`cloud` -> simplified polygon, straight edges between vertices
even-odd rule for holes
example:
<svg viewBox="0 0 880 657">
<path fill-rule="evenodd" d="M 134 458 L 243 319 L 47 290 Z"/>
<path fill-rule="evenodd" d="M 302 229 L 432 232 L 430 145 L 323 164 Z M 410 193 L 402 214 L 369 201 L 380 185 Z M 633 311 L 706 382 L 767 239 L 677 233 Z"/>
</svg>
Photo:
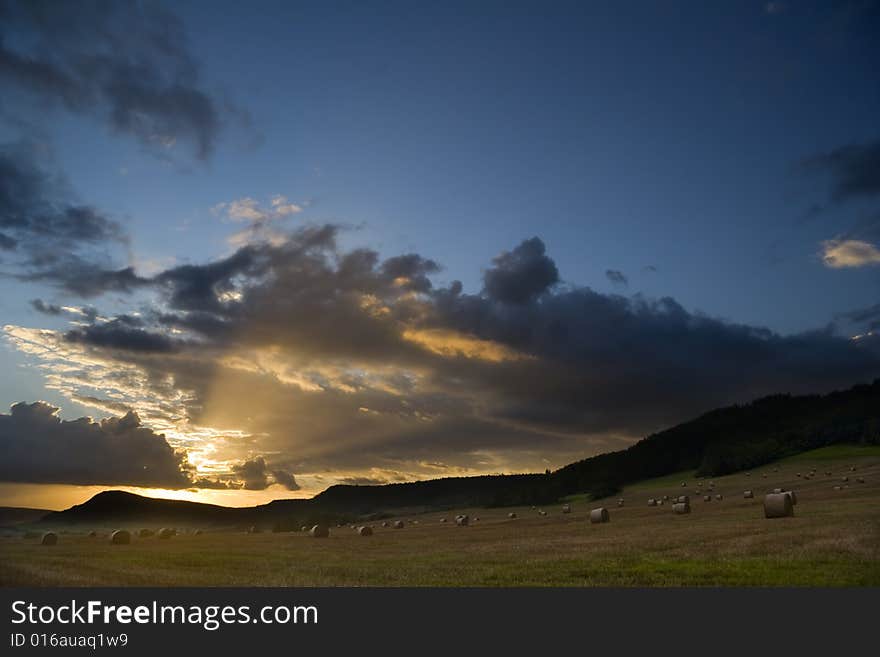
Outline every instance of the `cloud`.
<svg viewBox="0 0 880 657">
<path fill-rule="evenodd" d="M 864 241 L 852 239 L 835 239 L 822 242 L 822 260 L 826 267 L 833 268 L 854 268 L 880 264 L 880 250 L 874 245 Z"/>
<path fill-rule="evenodd" d="M 545 245 L 537 236 L 524 241 L 510 252 L 505 251 L 493 259 L 493 266 L 484 273 L 485 292 L 490 299 L 507 304 L 523 304 L 528 303 L 547 291 L 560 280 L 555 262 L 545 255 Z"/>
<path fill-rule="evenodd" d="M 61 315 L 64 311 L 60 306 L 53 304 L 48 304 L 40 299 L 33 299 L 30 303 L 33 308 L 39 312 L 47 315 L 56 316 Z"/>
<path fill-rule="evenodd" d="M 200 81 L 198 66 L 188 47 L 185 29 L 177 17 L 155 3 L 79 2 L 75 4 L 53 2 L 49 0 L 5 0 L 0 7 L 0 77 L 6 89 L 16 89 L 45 106 L 62 108 L 71 113 L 94 117 L 108 125 L 113 131 L 132 135 L 153 151 L 167 151 L 179 141 L 190 142 L 197 157 L 206 160 L 214 149 L 226 114 L 225 105 L 205 90 Z"/>
<path fill-rule="evenodd" d="M 171 448 L 163 436 L 141 425 L 137 414 L 130 412 L 123 416 L 94 422 L 87 418 L 64 422 L 57 417 L 58 409 L 43 402 L 23 403 L 13 404 L 9 414 L 0 414 L 0 444 L 4 453 L 0 463 L 0 481 L 89 485 L 122 485 L 182 488 L 191 485 L 185 456 Z"/>
<path fill-rule="evenodd" d="M 503 252 L 486 272 L 484 290 L 468 295 L 457 281 L 441 287 L 433 279 L 441 266 L 420 253 L 383 258 L 370 249 L 343 250 L 338 243 L 339 227 L 318 225 L 291 231 L 283 244 L 252 243 L 219 260 L 170 268 L 148 280 L 149 304 L 139 294 L 140 314 L 79 322 L 67 332 L 6 326 L 8 340 L 46 371 L 47 384 L 61 395 L 129 405 L 151 426 L 166 433 L 173 448 L 185 449 L 210 479 L 253 488 L 292 483 L 283 473 L 295 467 L 297 484 L 306 488 L 371 472 L 396 472 L 405 478 L 437 475 L 426 463 L 442 462 L 456 474 L 534 470 L 627 445 L 637 437 L 718 406 L 779 392 L 819 392 L 877 377 L 880 363 L 874 340 L 850 341 L 827 329 L 784 337 L 763 327 L 738 324 L 690 312 L 673 299 L 602 294 L 587 287 L 561 286 L 556 266 L 536 237 Z"/>
<path fill-rule="evenodd" d="M 770 2 L 766 3 L 764 7 L 764 13 L 771 15 L 775 15 L 783 13 L 788 9 L 786 3 L 777 0 Z"/>
<path fill-rule="evenodd" d="M 621 271 L 608 269 L 605 273 L 606 278 L 613 284 L 625 287 L 628 285 L 628 279 Z"/>
<path fill-rule="evenodd" d="M 880 195 L 880 140 L 866 143 L 845 145 L 804 159 L 801 163 L 801 168 L 806 171 L 820 171 L 830 173 L 832 180 L 832 201 L 839 202 L 860 198 L 870 198 Z"/>
<path fill-rule="evenodd" d="M 265 490 L 270 484 L 270 477 L 273 482 L 284 486 L 287 490 L 294 491 L 300 488 L 295 479 L 294 475 L 282 469 L 274 469 L 270 471 L 263 457 L 258 457 L 233 466 L 233 471 L 240 481 L 240 485 L 247 490 Z"/>
</svg>

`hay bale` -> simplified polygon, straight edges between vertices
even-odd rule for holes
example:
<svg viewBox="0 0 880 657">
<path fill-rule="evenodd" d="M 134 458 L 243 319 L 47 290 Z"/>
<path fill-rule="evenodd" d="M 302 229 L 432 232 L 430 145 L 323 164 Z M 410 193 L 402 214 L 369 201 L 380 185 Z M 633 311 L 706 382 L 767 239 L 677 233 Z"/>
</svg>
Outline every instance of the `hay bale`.
<svg viewBox="0 0 880 657">
<path fill-rule="evenodd" d="M 796 475 L 796 477 L 800 478 L 802 476 L 800 472 L 797 472 Z"/>
<path fill-rule="evenodd" d="M 690 514 L 691 510 L 689 503 L 685 502 L 677 502 L 672 505 L 672 509 L 674 513 L 679 514 Z"/>
<path fill-rule="evenodd" d="M 865 482 L 864 478 L 858 477 L 857 479 L 856 477 L 856 482 L 862 484 L 866 483 Z"/>
<path fill-rule="evenodd" d="M 649 498 L 648 502 L 648 506 L 651 507 L 656 506 L 657 504 L 657 500 L 653 498 Z"/>
<path fill-rule="evenodd" d="M 156 535 L 160 539 L 169 539 L 176 535 L 176 530 L 172 528 L 161 528 Z"/>
<path fill-rule="evenodd" d="M 667 495 L 663 495 L 662 498 L 663 501 L 667 501 L 669 500 L 669 496 Z"/>
<path fill-rule="evenodd" d="M 398 520 L 394 522 L 393 527 L 396 529 L 402 529 L 405 527 L 405 523 L 401 520 Z"/>
<path fill-rule="evenodd" d="M 117 530 L 111 533 L 110 539 L 110 543 L 116 545 L 125 545 L 130 544 L 131 540 L 131 534 L 126 530 Z"/>
<path fill-rule="evenodd" d="M 515 512 L 512 512 L 508 513 L 508 518 L 511 519 L 515 519 L 517 518 L 517 514 Z"/>
<path fill-rule="evenodd" d="M 681 503 L 688 504 L 689 506 L 690 499 L 688 495 L 681 495 L 676 499 L 676 503 L 680 504 Z"/>
<path fill-rule="evenodd" d="M 543 510 L 539 510 L 538 513 L 542 516 L 546 516 L 547 514 L 547 512 Z"/>
<path fill-rule="evenodd" d="M 751 473 L 750 472 L 746 472 L 745 475 L 745 476 L 750 477 L 751 475 Z"/>
<path fill-rule="evenodd" d="M 841 478 L 841 481 L 846 482 L 850 481 L 849 480 L 848 476 L 845 476 Z"/>
<path fill-rule="evenodd" d="M 311 528 L 309 532 L 311 537 L 316 538 L 328 538 L 330 535 L 330 530 L 328 526 L 320 524 L 316 524 Z"/>
<path fill-rule="evenodd" d="M 745 490 L 743 494 L 743 498 L 750 499 L 754 498 L 753 491 L 751 490 Z"/>
<path fill-rule="evenodd" d="M 309 527 L 304 525 L 300 528 L 301 533 L 302 532 L 307 532 L 309 531 Z"/>
<path fill-rule="evenodd" d="M 93 530 L 89 532 L 88 532 L 87 536 L 90 538 L 96 538 L 97 536 L 97 532 Z"/>
<path fill-rule="evenodd" d="M 52 546 L 57 544 L 58 538 L 54 532 L 48 531 L 42 535 L 41 541 L 41 545 Z"/>
<path fill-rule="evenodd" d="M 360 536 L 371 536 L 373 535 L 373 531 L 371 527 L 367 526 L 360 526 L 357 531 Z"/>
<path fill-rule="evenodd" d="M 661 506 L 665 504 L 665 500 L 663 499 L 659 499 L 661 500 L 658 500 L 657 504 Z"/>
<path fill-rule="evenodd" d="M 703 499 L 704 499 L 704 502 L 710 502 L 712 498 L 710 495 L 705 495 Z"/>
<path fill-rule="evenodd" d="M 856 467 L 855 466 L 851 466 L 850 469 L 851 472 L 855 472 L 856 471 Z"/>
<path fill-rule="evenodd" d="M 390 527 L 390 523 L 388 521 L 383 521 L 382 526 L 382 527 L 386 528 Z"/>
<path fill-rule="evenodd" d="M 195 529 L 193 533 L 193 535 L 195 535 L 197 536 L 202 534 L 203 533 L 201 529 Z"/>
<path fill-rule="evenodd" d="M 625 501 L 623 498 L 619 498 L 621 499 L 618 499 L 617 504 L 618 507 L 622 507 L 625 505 Z"/>
<path fill-rule="evenodd" d="M 567 514 L 571 513 L 571 506 L 568 504 L 566 504 L 562 506 L 562 512 L 563 514 Z"/>
<path fill-rule="evenodd" d="M 685 487 L 687 486 L 686 482 L 681 482 L 681 487 Z"/>
<path fill-rule="evenodd" d="M 768 493 L 764 499 L 764 508 L 765 518 L 774 518 L 789 517 L 794 515 L 794 507 L 791 496 L 786 493 Z"/>
<path fill-rule="evenodd" d="M 785 494 L 789 495 L 791 499 L 793 505 L 797 505 L 797 497 L 795 492 L 793 491 L 785 491 Z"/>
<path fill-rule="evenodd" d="M 447 519 L 445 517 L 440 519 L 440 523 L 446 523 L 447 521 Z"/>
<path fill-rule="evenodd" d="M 458 515 L 455 520 L 457 526 L 468 526 L 470 519 L 468 515 Z"/>
<path fill-rule="evenodd" d="M 477 522 L 481 519 L 479 517 L 475 516 L 473 520 L 475 521 L 473 522 Z"/>
<path fill-rule="evenodd" d="M 718 501 L 722 501 L 723 499 L 723 495 L 721 494 L 717 494 L 716 493 L 715 498 Z"/>
<path fill-rule="evenodd" d="M 140 538 L 144 538 L 153 536 L 154 533 L 152 529 L 143 528 L 139 530 L 138 535 Z"/>
<path fill-rule="evenodd" d="M 838 485 L 836 485 L 832 488 L 836 491 L 838 491 L 842 490 L 842 487 Z"/>
<path fill-rule="evenodd" d="M 595 509 L 591 510 L 590 515 L 590 523 L 595 524 L 606 523 L 610 521 L 610 515 L 606 508 L 600 507 Z"/>
</svg>

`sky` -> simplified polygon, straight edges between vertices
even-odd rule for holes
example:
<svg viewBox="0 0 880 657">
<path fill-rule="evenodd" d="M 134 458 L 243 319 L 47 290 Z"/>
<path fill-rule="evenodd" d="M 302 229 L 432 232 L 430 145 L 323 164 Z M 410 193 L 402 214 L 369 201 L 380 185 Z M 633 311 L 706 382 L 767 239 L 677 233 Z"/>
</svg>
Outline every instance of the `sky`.
<svg viewBox="0 0 880 657">
<path fill-rule="evenodd" d="M 825 392 L 880 376 L 880 38 L 880 3 L 876 1 L 668 3 L 47 2 L 0 2 L 0 505 L 64 508 L 105 489 L 248 506 L 283 497 L 308 497 L 336 483 L 374 484 L 448 476 L 539 471 L 616 448 L 714 408 L 768 394 Z"/>
</svg>

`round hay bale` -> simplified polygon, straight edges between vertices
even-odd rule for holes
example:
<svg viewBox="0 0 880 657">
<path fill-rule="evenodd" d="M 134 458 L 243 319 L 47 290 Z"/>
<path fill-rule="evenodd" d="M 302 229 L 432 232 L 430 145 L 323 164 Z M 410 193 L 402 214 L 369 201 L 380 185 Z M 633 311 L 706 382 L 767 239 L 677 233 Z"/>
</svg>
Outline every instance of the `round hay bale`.
<svg viewBox="0 0 880 657">
<path fill-rule="evenodd" d="M 393 527 L 396 529 L 402 529 L 405 527 L 405 523 L 401 520 L 398 520 L 394 522 Z"/>
<path fill-rule="evenodd" d="M 473 522 L 477 522 L 481 519 L 479 517 L 475 516 L 473 520 L 475 521 Z"/>
<path fill-rule="evenodd" d="M 743 497 L 747 499 L 751 499 L 754 498 L 753 491 L 751 490 L 747 490 L 743 492 Z"/>
<path fill-rule="evenodd" d="M 845 476 L 841 478 L 841 481 L 846 482 L 850 481 L 848 476 Z"/>
<path fill-rule="evenodd" d="M 669 500 L 669 496 L 667 495 L 663 495 L 662 499 L 663 501 L 667 501 Z"/>
<path fill-rule="evenodd" d="M 166 540 L 171 538 L 177 534 L 176 530 L 172 528 L 163 528 L 158 531 L 157 536 L 160 539 Z"/>
<path fill-rule="evenodd" d="M 517 514 L 515 512 L 512 512 L 508 513 L 508 518 L 511 519 L 515 519 L 517 518 Z M 476 518 L 475 519 L 476 521 Z"/>
<path fill-rule="evenodd" d="M 138 535 L 140 538 L 144 538 L 153 536 L 154 533 L 152 529 L 143 528 L 139 530 Z"/>
<path fill-rule="evenodd" d="M 568 504 L 566 504 L 562 506 L 562 512 L 563 514 L 567 514 L 571 513 L 571 506 Z"/>
<path fill-rule="evenodd" d="M 447 521 L 447 519 L 445 517 L 440 519 L 440 523 L 446 523 Z"/>
<path fill-rule="evenodd" d="M 704 499 L 704 502 L 711 502 L 712 498 L 710 495 L 705 495 L 703 499 Z"/>
<path fill-rule="evenodd" d="M 591 510 L 590 515 L 590 522 L 593 524 L 606 523 L 610 521 L 610 515 L 606 508 L 600 507 L 595 509 Z"/>
<path fill-rule="evenodd" d="M 386 528 L 390 527 L 390 523 L 387 521 L 383 521 L 382 523 L 382 527 Z"/>
<path fill-rule="evenodd" d="M 470 519 L 468 515 L 460 515 L 456 517 L 456 525 L 461 526 L 468 526 Z"/>
<path fill-rule="evenodd" d="M 201 529 L 195 529 L 193 533 L 193 535 L 195 535 L 197 536 L 202 534 L 203 533 Z"/>
<path fill-rule="evenodd" d="M 676 503 L 681 504 L 681 503 L 688 504 L 689 506 L 690 499 L 691 498 L 687 495 L 682 495 L 677 498 Z"/>
<path fill-rule="evenodd" d="M 43 534 L 41 540 L 41 545 L 52 546 L 57 544 L 58 539 L 57 535 L 53 532 L 50 531 Z"/>
<path fill-rule="evenodd" d="M 315 524 L 309 531 L 311 537 L 316 538 L 328 538 L 330 535 L 330 530 L 328 526 L 320 524 Z"/>
<path fill-rule="evenodd" d="M 649 498 L 648 502 L 648 506 L 650 507 L 658 505 L 657 504 L 657 500 L 653 498 Z"/>
<path fill-rule="evenodd" d="M 796 477 L 800 478 L 802 476 L 800 472 L 797 472 L 796 475 Z"/>
<path fill-rule="evenodd" d="M 367 526 L 360 526 L 357 531 L 360 536 L 371 536 L 373 535 L 373 531 L 371 527 Z"/>
<path fill-rule="evenodd" d="M 681 487 L 685 487 L 687 486 L 686 482 L 681 482 Z"/>
<path fill-rule="evenodd" d="M 539 510 L 538 513 L 542 516 L 546 516 L 547 514 L 547 512 L 543 510 Z"/>
<path fill-rule="evenodd" d="M 842 489 L 842 487 L 838 485 L 836 485 L 832 488 L 837 491 L 843 490 Z"/>
<path fill-rule="evenodd" d="M 691 510 L 689 503 L 685 502 L 677 502 L 672 505 L 672 509 L 674 513 L 679 514 L 690 514 Z"/>
<path fill-rule="evenodd" d="M 794 506 L 790 495 L 786 493 L 771 493 L 764 496 L 764 508 L 765 518 L 774 518 L 789 517 L 794 515 Z"/>
<path fill-rule="evenodd" d="M 617 504 L 618 507 L 624 507 L 625 503 L 625 501 L 623 498 L 619 498 L 621 499 L 618 499 Z"/>
<path fill-rule="evenodd" d="M 864 478 L 858 477 L 857 479 L 856 477 L 856 482 L 862 484 L 866 483 L 865 482 Z"/>
<path fill-rule="evenodd" d="M 658 501 L 657 504 L 661 506 L 665 504 L 665 500 L 662 499 Z"/>
<path fill-rule="evenodd" d="M 308 526 L 303 525 L 300 529 L 301 532 L 308 532 L 309 530 Z"/>
<path fill-rule="evenodd" d="M 746 472 L 745 475 L 745 476 L 750 477 L 751 475 L 751 473 L 750 472 Z"/>
<path fill-rule="evenodd" d="M 90 538 L 96 538 L 97 536 L 97 532 L 93 530 L 89 532 L 87 536 Z"/>
<path fill-rule="evenodd" d="M 718 501 L 722 501 L 723 499 L 723 495 L 721 494 L 717 494 L 716 493 L 715 498 Z"/>
<path fill-rule="evenodd" d="M 125 545 L 130 544 L 131 540 L 131 535 L 129 531 L 125 530 L 117 530 L 111 533 L 110 539 L 110 543 L 116 545 Z"/>
<path fill-rule="evenodd" d="M 793 505 L 797 505 L 797 497 L 795 492 L 793 491 L 785 491 L 784 493 L 790 497 Z"/>
<path fill-rule="evenodd" d="M 856 467 L 855 466 L 851 466 L 850 469 L 851 472 L 855 472 L 856 471 Z"/>
</svg>

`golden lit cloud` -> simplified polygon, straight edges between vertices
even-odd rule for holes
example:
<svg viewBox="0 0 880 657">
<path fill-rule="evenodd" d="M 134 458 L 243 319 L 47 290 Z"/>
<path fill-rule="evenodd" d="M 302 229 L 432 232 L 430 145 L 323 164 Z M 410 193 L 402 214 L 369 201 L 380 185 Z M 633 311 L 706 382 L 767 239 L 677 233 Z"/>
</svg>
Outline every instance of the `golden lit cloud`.
<svg viewBox="0 0 880 657">
<path fill-rule="evenodd" d="M 447 357 L 462 357 L 492 362 L 515 361 L 533 359 L 528 354 L 524 354 L 504 345 L 491 341 L 477 338 L 451 330 L 441 329 L 408 329 L 403 332 L 403 338 L 420 346 L 436 354 Z"/>
</svg>

